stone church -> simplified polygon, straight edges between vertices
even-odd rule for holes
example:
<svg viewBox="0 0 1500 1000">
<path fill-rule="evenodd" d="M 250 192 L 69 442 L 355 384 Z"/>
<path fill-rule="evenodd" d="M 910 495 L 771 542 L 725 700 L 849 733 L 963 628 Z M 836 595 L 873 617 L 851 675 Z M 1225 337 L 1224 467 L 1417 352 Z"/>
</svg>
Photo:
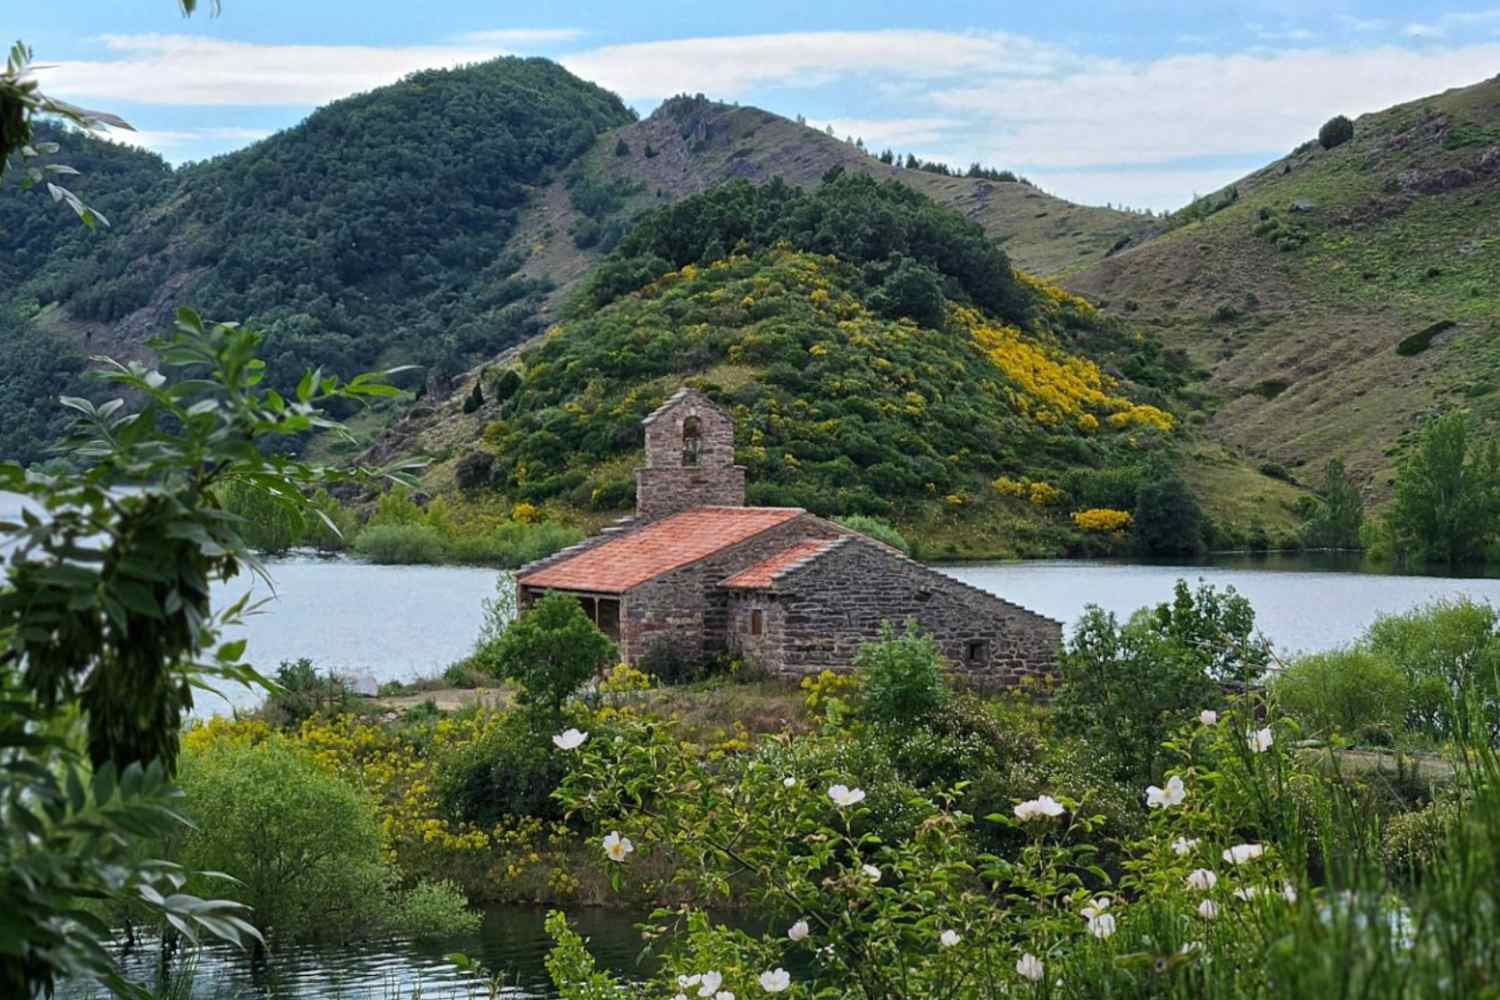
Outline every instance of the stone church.
<svg viewBox="0 0 1500 1000">
<path fill-rule="evenodd" d="M 918 563 L 888 545 L 798 508 L 745 507 L 745 468 L 734 464 L 734 421 L 699 391 L 683 388 L 645 419 L 645 465 L 637 469 L 637 515 L 583 542 L 523 568 L 517 580 L 523 609 L 548 591 L 575 595 L 601 630 L 618 643 L 625 662 L 637 662 L 659 643 L 676 656 L 701 660 L 728 653 L 783 677 L 850 668 L 857 648 L 879 637 L 885 621 L 900 629 L 908 619 L 935 639 L 955 670 L 986 686 L 1014 685 L 1027 676 L 1054 672 L 1062 636 L 1062 625 Z"/>
</svg>

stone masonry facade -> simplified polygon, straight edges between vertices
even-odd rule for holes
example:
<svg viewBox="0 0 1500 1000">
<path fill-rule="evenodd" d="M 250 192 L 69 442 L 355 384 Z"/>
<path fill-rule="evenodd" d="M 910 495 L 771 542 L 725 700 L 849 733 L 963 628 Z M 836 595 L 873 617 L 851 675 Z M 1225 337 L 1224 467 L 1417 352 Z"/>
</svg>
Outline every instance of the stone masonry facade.
<svg viewBox="0 0 1500 1000">
<path fill-rule="evenodd" d="M 657 643 L 667 643 L 673 653 L 697 662 L 729 651 L 728 638 L 730 593 L 717 585 L 721 581 L 784 550 L 788 546 L 808 538 L 835 538 L 848 533 L 846 529 L 807 513 L 701 561 L 667 573 L 628 592 L 622 605 L 620 648 L 627 662 L 637 661 Z"/>
<path fill-rule="evenodd" d="M 954 670 L 978 686 L 1007 687 L 1056 672 L 1063 624 L 955 580 L 864 536 L 851 536 L 782 574 L 767 587 L 731 592 L 728 645 L 732 651 L 775 675 L 792 676 L 850 668 L 859 646 L 878 639 L 886 622 L 899 631 L 909 619 L 935 640 Z M 760 635 L 753 634 L 752 615 L 760 611 Z"/>
<path fill-rule="evenodd" d="M 742 506 L 745 501 L 746 468 L 734 464 L 734 421 L 698 390 L 681 389 L 644 420 L 646 464 L 637 469 L 637 517 L 647 519 L 660 517 L 697 506 Z"/>
</svg>

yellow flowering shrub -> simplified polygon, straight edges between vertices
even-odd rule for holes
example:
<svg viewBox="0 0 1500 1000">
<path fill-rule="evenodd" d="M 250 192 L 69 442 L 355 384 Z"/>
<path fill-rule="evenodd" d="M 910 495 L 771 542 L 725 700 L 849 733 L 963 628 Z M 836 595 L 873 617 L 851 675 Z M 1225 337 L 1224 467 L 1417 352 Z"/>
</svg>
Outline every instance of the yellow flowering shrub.
<svg viewBox="0 0 1500 1000">
<path fill-rule="evenodd" d="M 1133 517 L 1129 512 L 1106 508 L 1095 508 L 1073 513 L 1072 518 L 1075 525 L 1085 531 L 1100 533 L 1120 533 L 1129 529 L 1133 523 Z"/>
<path fill-rule="evenodd" d="M 810 713 L 818 714 L 832 702 L 842 703 L 857 692 L 859 685 L 857 677 L 846 674 L 837 674 L 830 670 L 824 670 L 815 676 L 804 676 L 800 683 L 801 690 L 805 692 L 804 705 Z"/>
<path fill-rule="evenodd" d="M 962 306 L 952 309 L 952 321 L 967 330 L 988 358 L 1016 387 L 1005 394 L 1013 408 L 1042 426 L 1058 426 L 1069 420 L 1082 430 L 1096 429 L 1099 423 L 1092 410 L 1109 414 L 1110 426 L 1117 428 L 1139 425 L 1170 431 L 1174 422 L 1170 413 L 1115 395 L 1116 383 L 1090 360 L 1043 345 L 1014 326 L 993 323 L 976 310 Z"/>
<path fill-rule="evenodd" d="M 653 684 L 650 675 L 625 663 L 620 663 L 610 670 L 598 686 L 599 691 L 607 694 L 649 690 Z"/>
<path fill-rule="evenodd" d="M 1028 498 L 1030 503 L 1036 506 L 1050 506 L 1061 502 L 1065 497 L 1064 492 L 1057 487 L 1042 481 L 1037 481 L 1030 484 L 1028 492 Z"/>
<path fill-rule="evenodd" d="M 1002 495 L 1020 498 L 1024 498 L 1028 492 L 1027 483 L 1023 480 L 1019 481 L 1006 476 L 1001 476 L 994 481 L 993 486 Z"/>
</svg>

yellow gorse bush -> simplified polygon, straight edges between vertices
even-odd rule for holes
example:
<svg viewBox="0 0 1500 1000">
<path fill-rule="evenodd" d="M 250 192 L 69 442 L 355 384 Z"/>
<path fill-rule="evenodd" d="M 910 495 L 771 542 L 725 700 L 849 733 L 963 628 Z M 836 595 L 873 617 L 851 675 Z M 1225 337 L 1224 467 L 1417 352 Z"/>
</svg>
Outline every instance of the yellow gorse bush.
<svg viewBox="0 0 1500 1000">
<path fill-rule="evenodd" d="M 1044 426 L 1060 426 L 1070 421 L 1085 432 L 1099 427 L 1097 413 L 1108 414 L 1108 422 L 1115 430 L 1138 425 L 1166 431 L 1173 430 L 1173 416 L 1155 407 L 1137 403 L 1115 394 L 1116 383 L 1089 360 L 1044 346 L 1014 326 L 995 323 L 976 310 L 968 307 L 953 307 L 950 318 L 969 333 L 986 355 L 1014 386 L 1005 393 L 1014 410 Z"/>
<path fill-rule="evenodd" d="M 1072 518 L 1075 525 L 1085 531 L 1101 533 L 1118 533 L 1129 529 L 1133 523 L 1133 517 L 1129 512 L 1105 508 L 1096 508 L 1073 513 Z"/>
</svg>

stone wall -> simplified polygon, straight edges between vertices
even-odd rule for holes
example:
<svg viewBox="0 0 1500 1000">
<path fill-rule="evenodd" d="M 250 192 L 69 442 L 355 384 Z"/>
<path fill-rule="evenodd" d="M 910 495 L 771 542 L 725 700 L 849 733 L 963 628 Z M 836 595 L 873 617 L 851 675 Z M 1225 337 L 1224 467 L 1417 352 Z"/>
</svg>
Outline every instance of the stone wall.
<svg viewBox="0 0 1500 1000">
<path fill-rule="evenodd" d="M 745 468 L 734 464 L 734 421 L 699 391 L 684 388 L 643 421 L 645 440 L 645 465 L 637 469 L 637 517 L 652 519 L 700 506 L 743 506 L 745 498 Z M 697 434 L 686 433 L 691 421 Z"/>
<path fill-rule="evenodd" d="M 729 591 L 717 585 L 728 577 L 770 558 L 798 541 L 811 538 L 832 538 L 848 534 L 847 530 L 809 514 L 801 515 L 692 564 L 662 575 L 629 591 L 622 609 L 621 652 L 627 662 L 636 663 L 655 642 L 671 643 L 675 654 L 698 661 L 728 651 Z"/>
<path fill-rule="evenodd" d="M 933 636 L 954 670 L 982 687 L 1013 686 L 1027 678 L 1055 674 L 1062 638 L 1062 624 L 943 575 L 870 540 L 853 538 L 776 580 L 766 594 L 766 636 L 756 646 L 761 665 L 773 673 L 793 676 L 849 668 L 860 645 L 879 639 L 883 622 L 901 630 L 906 619 L 914 619 L 920 630 Z M 741 597 L 735 608 L 747 612 L 752 602 Z M 745 642 L 736 622 L 734 642 Z"/>
</svg>

